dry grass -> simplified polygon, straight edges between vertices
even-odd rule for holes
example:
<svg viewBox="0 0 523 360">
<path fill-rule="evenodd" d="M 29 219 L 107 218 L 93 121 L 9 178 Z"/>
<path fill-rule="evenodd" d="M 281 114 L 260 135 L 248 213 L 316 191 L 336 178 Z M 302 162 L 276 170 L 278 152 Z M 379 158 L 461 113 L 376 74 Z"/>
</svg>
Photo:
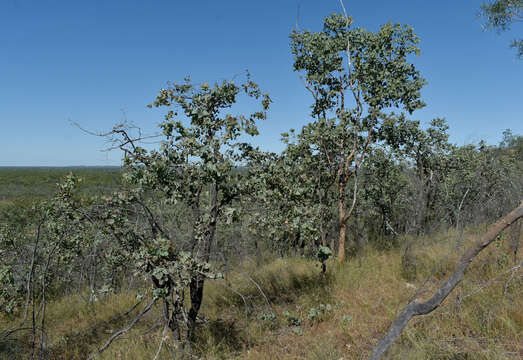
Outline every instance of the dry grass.
<svg viewBox="0 0 523 360">
<path fill-rule="evenodd" d="M 426 298 L 432 294 L 451 271 L 460 252 L 454 248 L 455 233 L 449 232 L 430 238 L 408 239 L 413 243 L 412 264 L 407 275 L 402 267 L 403 250 L 397 249 L 383 253 L 367 247 L 359 258 L 351 259 L 341 266 L 332 261 L 328 265 L 328 275 L 322 279 L 315 261 L 300 258 L 278 259 L 261 266 L 250 262 L 229 273 L 226 279 L 207 283 L 202 313 L 205 322 L 198 330 L 198 341 L 193 350 L 199 359 L 365 359 L 379 338 L 386 330 L 393 318 L 412 297 Z M 441 307 L 427 316 L 413 319 L 388 355 L 395 359 L 520 359 L 523 354 L 523 344 L 519 338 L 523 323 L 521 288 L 522 282 L 521 274 L 508 271 L 514 265 L 508 242 L 502 239 L 475 260 L 465 278 Z M 112 295 L 89 306 L 79 297 L 68 297 L 50 304 L 48 324 L 54 359 L 82 359 L 107 339 L 111 332 L 128 323 L 129 317 L 114 319 L 116 314 L 124 312 L 137 301 L 133 292 Z M 153 323 L 160 309 L 155 309 L 139 325 L 113 344 L 100 358 L 105 359 L 153 359 L 162 331 Z M 172 358 L 172 346 L 167 340 L 161 359 Z M 466 234 L 468 242 L 477 235 L 473 230 Z M 314 314 L 313 308 L 322 312 Z"/>
</svg>

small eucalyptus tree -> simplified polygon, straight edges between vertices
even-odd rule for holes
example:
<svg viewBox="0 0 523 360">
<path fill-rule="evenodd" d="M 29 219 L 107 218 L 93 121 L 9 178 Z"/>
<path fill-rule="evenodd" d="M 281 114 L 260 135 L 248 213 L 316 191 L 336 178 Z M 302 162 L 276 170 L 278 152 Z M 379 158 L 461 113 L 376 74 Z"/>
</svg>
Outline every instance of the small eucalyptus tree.
<svg viewBox="0 0 523 360">
<path fill-rule="evenodd" d="M 196 87 L 188 78 L 182 84 L 175 83 L 166 89 L 162 89 L 150 107 L 165 107 L 169 109 L 160 125 L 164 138 L 158 149 L 148 150 L 140 145 L 140 139 L 132 136 L 130 130 L 118 125 L 108 135 L 124 153 L 125 180 L 129 189 L 102 200 L 91 219 L 101 221 L 106 232 L 119 246 L 118 252 L 135 266 L 136 274 L 150 279 L 153 289 L 153 302 L 160 300 L 163 304 L 163 322 L 165 330 L 170 329 L 175 342 L 183 347 L 193 341 L 197 318 L 202 303 L 205 279 L 219 277 L 219 273 L 211 270 L 212 255 L 220 250 L 215 247 L 216 230 L 219 221 L 231 218 L 234 212 L 233 202 L 241 195 L 251 191 L 249 184 L 250 170 L 239 170 L 256 151 L 245 139 L 246 135 L 253 136 L 258 134 L 256 121 L 265 119 L 271 101 L 268 94 L 263 94 L 247 73 L 247 80 L 238 85 L 233 81 L 224 81 L 211 86 L 206 83 Z M 249 115 L 234 114 L 230 110 L 242 94 L 259 104 L 260 108 Z M 189 221 L 182 228 L 174 225 L 179 216 Z M 99 353 L 109 345 L 111 338 Z"/>
<path fill-rule="evenodd" d="M 365 158 L 368 149 L 376 140 L 380 125 L 388 110 L 393 107 L 405 109 L 409 114 L 425 105 L 420 99 L 420 91 L 425 82 L 416 69 L 407 59 L 410 54 L 418 54 L 418 39 L 410 26 L 386 23 L 375 33 L 359 28 L 352 27 L 353 20 L 346 15 L 334 14 L 324 19 L 323 30 L 319 32 L 301 31 L 293 31 L 291 35 L 291 50 L 294 56 L 294 70 L 305 74 L 302 78 L 305 88 L 311 93 L 313 100 L 311 115 L 315 120 L 303 128 L 300 138 L 304 147 L 309 147 L 314 154 L 320 154 L 320 162 L 328 168 L 330 184 L 336 191 L 339 235 L 338 259 L 341 263 L 344 259 L 347 224 L 356 203 L 358 170 Z M 351 180 L 353 187 L 352 201 L 347 200 L 347 193 Z M 318 168 L 325 167 L 319 164 Z"/>
</svg>

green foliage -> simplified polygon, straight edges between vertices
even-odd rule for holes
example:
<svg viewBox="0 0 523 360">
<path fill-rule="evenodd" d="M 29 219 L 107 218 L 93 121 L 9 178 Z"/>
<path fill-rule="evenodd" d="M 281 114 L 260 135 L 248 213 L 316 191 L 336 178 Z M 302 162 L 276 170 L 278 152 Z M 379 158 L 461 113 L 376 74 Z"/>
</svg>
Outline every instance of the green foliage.
<svg viewBox="0 0 523 360">
<path fill-rule="evenodd" d="M 300 326 L 292 326 L 291 329 L 294 334 L 298 336 L 302 336 L 303 335 L 303 331 Z"/>
<path fill-rule="evenodd" d="M 289 326 L 294 327 L 298 327 L 301 325 L 302 321 L 299 317 L 292 314 L 287 310 L 285 310 L 282 314 L 286 320 L 288 325 Z"/>
<path fill-rule="evenodd" d="M 316 95 L 312 113 L 313 117 L 322 114 L 326 111 L 337 107 L 341 117 L 351 116 L 352 112 L 345 113 L 344 105 L 339 106 L 338 99 L 344 91 L 350 87 L 357 89 L 363 100 L 371 109 L 369 113 L 389 107 L 403 105 L 411 112 L 424 105 L 419 99 L 419 91 L 425 82 L 413 65 L 409 64 L 406 59 L 407 54 L 420 52 L 417 47 L 418 39 L 410 27 L 397 24 L 384 24 L 376 34 L 361 28 L 350 29 L 352 18 L 346 19 L 342 14 L 334 14 L 324 19 L 323 31 L 315 33 L 308 31 L 293 31 L 291 35 L 291 51 L 295 57 L 294 66 L 295 71 L 305 71 L 305 80 Z M 351 70 L 346 68 L 342 61 L 348 46 L 352 64 Z"/>
<path fill-rule="evenodd" d="M 333 309 L 333 307 L 329 304 L 325 304 L 321 303 L 316 309 L 316 307 L 312 307 L 309 311 L 307 315 L 307 318 L 312 322 L 320 322 L 324 320 L 325 316 L 331 313 Z"/>
<path fill-rule="evenodd" d="M 271 312 L 262 312 L 258 318 L 263 321 L 274 321 L 276 318 L 275 314 Z"/>
<path fill-rule="evenodd" d="M 513 22 L 519 22 L 523 20 L 523 0 L 497 0 L 490 3 L 481 5 L 481 9 L 480 16 L 484 18 L 486 22 L 485 24 L 485 28 L 491 28 L 496 30 L 499 32 L 506 31 L 510 29 Z M 516 39 L 511 43 L 511 47 L 516 48 L 518 58 L 523 58 L 523 39 Z"/>
<path fill-rule="evenodd" d="M 318 249 L 317 257 L 322 263 L 326 261 L 332 256 L 332 252 L 330 248 L 326 246 L 320 246 Z"/>
<path fill-rule="evenodd" d="M 346 314 L 344 314 L 340 320 L 340 323 L 344 329 L 346 329 L 350 326 L 352 321 L 352 317 L 350 315 Z"/>
</svg>

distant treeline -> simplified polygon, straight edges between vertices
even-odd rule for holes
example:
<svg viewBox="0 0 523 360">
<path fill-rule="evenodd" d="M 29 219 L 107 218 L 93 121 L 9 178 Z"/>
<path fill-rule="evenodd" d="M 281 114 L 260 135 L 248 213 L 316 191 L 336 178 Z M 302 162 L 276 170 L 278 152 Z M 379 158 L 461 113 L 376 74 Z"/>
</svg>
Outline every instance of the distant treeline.
<svg viewBox="0 0 523 360">
<path fill-rule="evenodd" d="M 107 193 L 115 190 L 121 182 L 121 167 L 73 167 L 0 167 L 0 201 L 9 201 L 18 198 L 47 198 L 55 193 L 56 189 L 56 184 L 62 181 L 63 177 L 72 172 L 83 179 L 80 185 L 80 191 L 85 194 L 93 195 L 99 193 Z"/>
</svg>

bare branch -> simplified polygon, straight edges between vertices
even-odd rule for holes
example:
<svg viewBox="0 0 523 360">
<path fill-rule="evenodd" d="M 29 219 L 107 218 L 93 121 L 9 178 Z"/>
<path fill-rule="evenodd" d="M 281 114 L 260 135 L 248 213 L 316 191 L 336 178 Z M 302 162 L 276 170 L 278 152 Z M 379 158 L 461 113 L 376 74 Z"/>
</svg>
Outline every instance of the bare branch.
<svg viewBox="0 0 523 360">
<path fill-rule="evenodd" d="M 475 289 L 469 293 L 460 297 L 459 301 L 463 301 L 463 300 L 476 294 L 484 290 L 484 289 L 500 280 L 504 276 L 509 273 L 511 273 L 510 277 L 507 279 L 507 283 L 505 284 L 504 295 L 506 294 L 508 284 L 510 281 L 520 269 L 523 265 L 523 262 L 522 262 L 501 273 L 495 277 L 479 286 Z M 457 304 L 458 300 L 449 302 L 439 307 L 440 310 L 447 308 L 452 305 Z M 413 324 L 417 324 L 422 322 L 430 318 L 430 316 L 435 313 L 431 313 L 426 316 L 422 318 L 417 319 Z M 417 292 L 419 295 L 420 291 Z"/>
<path fill-rule="evenodd" d="M 264 298 L 269 308 L 273 311 L 274 311 L 270 302 L 268 298 L 263 291 L 259 284 L 250 276 L 246 273 L 240 270 L 238 270 L 240 273 L 241 274 L 249 279 L 257 288 Z"/>
<path fill-rule="evenodd" d="M 368 148 L 369 145 L 372 140 L 373 132 L 373 125 L 371 125 L 370 129 L 369 129 L 367 138 L 361 155 L 359 161 L 356 166 L 356 169 L 360 167 L 364 160 L 366 152 L 367 152 Z"/>
<path fill-rule="evenodd" d="M 87 134 L 94 136 L 106 138 L 107 147 L 101 151 L 106 152 L 119 149 L 127 153 L 127 152 L 123 147 L 130 144 L 134 149 L 135 143 L 154 144 L 159 141 L 151 142 L 144 141 L 150 139 L 156 139 L 162 136 L 161 134 L 149 135 L 143 135 L 140 128 L 132 123 L 125 120 L 124 122 L 115 125 L 110 131 L 104 132 L 96 132 L 86 129 L 76 122 L 71 121 L 71 124 Z M 137 137 L 131 137 L 129 134 L 130 129 L 138 132 Z M 122 136 L 123 140 L 119 139 L 118 136 Z"/>
<path fill-rule="evenodd" d="M 464 201 L 466 197 L 469 192 L 470 188 L 468 188 L 465 193 L 461 201 L 457 210 L 456 225 L 456 247 L 458 247 L 460 238 L 459 228 L 459 224 L 461 211 Z"/>
<path fill-rule="evenodd" d="M 399 236 L 399 235 L 390 224 L 386 219 L 385 222 L 386 225 L 391 231 L 394 235 Z"/>
<path fill-rule="evenodd" d="M 158 298 L 154 298 L 132 321 L 127 327 L 121 329 L 112 335 L 102 347 L 98 349 L 98 351 L 89 356 L 87 360 L 92 360 L 106 350 L 114 340 L 131 329 L 152 307 L 156 302 Z"/>
<path fill-rule="evenodd" d="M 300 75 L 299 77 L 302 82 L 306 88 L 312 95 L 314 98 L 317 103 L 318 101 L 318 96 L 306 81 L 303 77 L 303 76 Z"/>
<path fill-rule="evenodd" d="M 173 312 L 170 312 L 168 319 L 165 320 L 167 320 L 165 323 L 164 328 L 162 332 L 162 335 L 160 343 L 156 353 L 153 360 L 157 360 L 161 352 L 164 342 L 165 341 L 167 337 L 166 335 L 169 328 L 169 324 L 170 324 L 172 320 Z"/>
<path fill-rule="evenodd" d="M 233 288 L 221 282 L 217 281 L 216 283 L 230 290 L 239 296 L 240 296 L 244 304 L 245 308 L 245 311 L 246 327 L 249 322 L 248 307 L 247 301 L 244 295 L 243 295 L 239 292 Z M 247 338 L 248 343 L 249 342 L 249 338 Z"/>
</svg>

